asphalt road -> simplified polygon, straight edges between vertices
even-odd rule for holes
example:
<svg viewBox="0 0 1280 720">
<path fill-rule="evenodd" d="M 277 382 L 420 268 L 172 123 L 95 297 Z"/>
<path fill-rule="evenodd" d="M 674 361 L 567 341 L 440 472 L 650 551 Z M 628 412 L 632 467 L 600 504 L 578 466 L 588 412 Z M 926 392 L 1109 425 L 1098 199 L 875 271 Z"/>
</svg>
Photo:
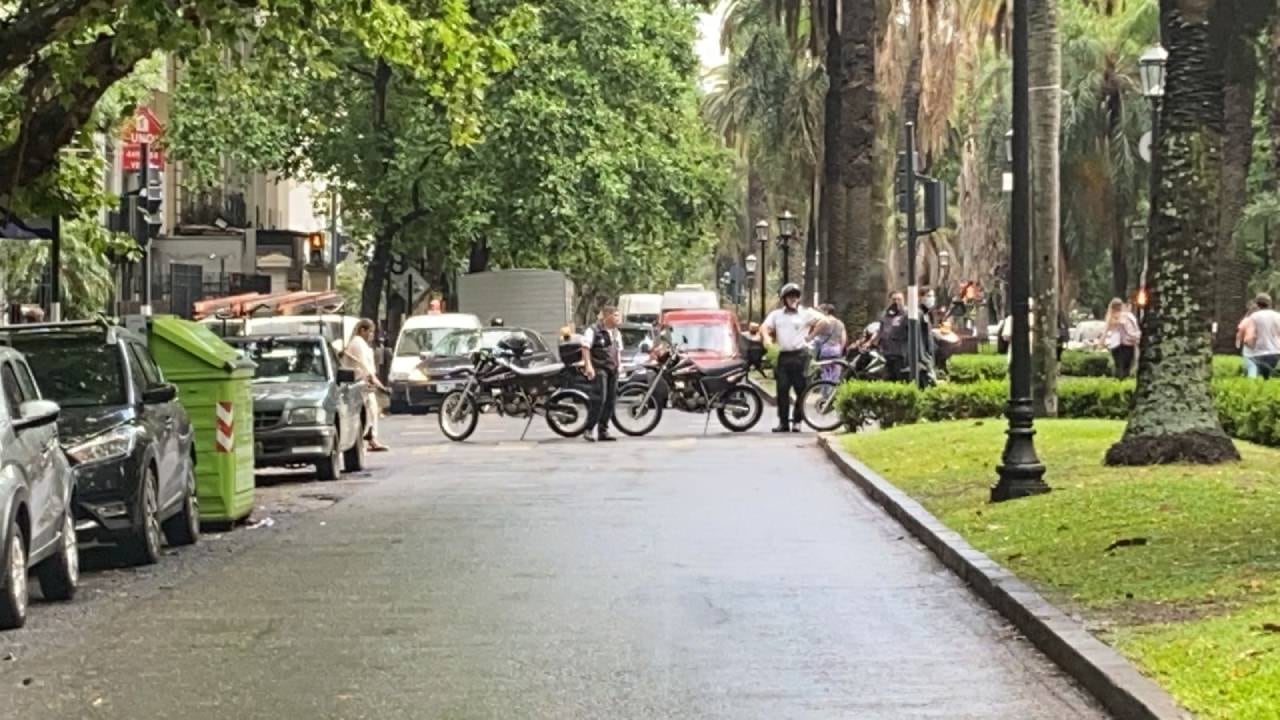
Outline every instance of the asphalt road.
<svg viewBox="0 0 1280 720">
<path fill-rule="evenodd" d="M 371 472 L 336 484 L 286 483 L 266 491 L 258 517 L 273 517 L 272 525 L 230 532 L 145 571 L 110 569 L 89 574 L 83 598 L 65 606 L 36 604 L 27 630 L 0 635 L 0 718 L 452 718 L 848 718 L 1103 718 L 1097 707 L 890 520 L 826 465 L 810 436 L 724 435 L 716 425 L 703 437 L 701 419 L 671 413 L 657 436 L 605 446 L 560 439 L 536 425 L 529 442 L 518 442 L 519 423 L 485 415 L 473 442 L 452 445 L 435 432 L 435 417 L 393 418 L 383 424 L 393 452 L 371 456 Z"/>
</svg>

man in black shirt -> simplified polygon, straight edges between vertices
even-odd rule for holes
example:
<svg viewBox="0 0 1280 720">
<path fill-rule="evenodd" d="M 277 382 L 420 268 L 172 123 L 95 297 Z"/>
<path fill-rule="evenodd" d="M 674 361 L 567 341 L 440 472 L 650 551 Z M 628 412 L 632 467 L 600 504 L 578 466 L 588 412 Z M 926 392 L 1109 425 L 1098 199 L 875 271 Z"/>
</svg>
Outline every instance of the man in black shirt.
<svg viewBox="0 0 1280 720">
<path fill-rule="evenodd" d="M 584 436 L 588 441 L 612 442 L 616 439 L 607 430 L 612 417 L 616 400 L 622 341 L 618 327 L 622 318 L 615 307 L 607 306 L 602 309 L 599 322 L 585 331 L 582 337 L 582 354 L 585 372 L 589 380 L 595 383 L 596 389 L 592 396 L 591 414 L 588 419 L 588 428 Z"/>
<path fill-rule="evenodd" d="M 881 317 L 878 335 L 878 346 L 885 359 L 887 377 L 892 380 L 898 380 L 903 378 L 907 368 L 907 346 L 909 329 L 904 297 L 901 292 L 894 292 L 890 299 L 890 304 Z"/>
</svg>

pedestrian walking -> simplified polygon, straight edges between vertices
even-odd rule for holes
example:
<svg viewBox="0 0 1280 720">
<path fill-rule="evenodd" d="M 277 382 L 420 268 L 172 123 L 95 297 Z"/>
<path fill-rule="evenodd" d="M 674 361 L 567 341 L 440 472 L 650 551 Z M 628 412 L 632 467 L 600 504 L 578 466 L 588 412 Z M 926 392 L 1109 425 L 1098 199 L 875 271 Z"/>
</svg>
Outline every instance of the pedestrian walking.
<svg viewBox="0 0 1280 720">
<path fill-rule="evenodd" d="M 802 429 L 803 411 L 800 399 L 805 389 L 807 369 L 810 357 L 809 349 L 815 328 L 824 317 L 814 310 L 802 307 L 800 303 L 802 292 L 799 286 L 794 283 L 787 283 L 780 291 L 781 307 L 774 310 L 766 317 L 762 329 L 766 346 L 777 345 L 779 352 L 774 374 L 776 382 L 777 404 L 779 423 L 774 432 L 798 432 Z"/>
<path fill-rule="evenodd" d="M 364 383 L 364 402 L 368 424 L 365 436 L 370 451 L 379 452 L 386 451 L 390 448 L 379 441 L 377 434 L 379 411 L 376 392 L 388 393 L 387 389 L 378 376 L 378 370 L 372 345 L 376 332 L 376 325 L 372 320 L 365 318 L 358 321 L 351 338 L 345 347 L 342 359 L 344 365 L 355 372 L 358 380 Z"/>
<path fill-rule="evenodd" d="M 1245 337 L 1252 324 L 1251 320 L 1252 314 L 1258 310 L 1254 302 L 1250 300 L 1245 314 L 1238 324 L 1236 336 L 1236 348 L 1241 352 L 1244 375 L 1249 378 L 1258 378 L 1258 367 L 1250 355 L 1250 350 L 1245 344 Z"/>
<path fill-rule="evenodd" d="M 1124 302 L 1117 297 L 1110 302 L 1106 315 L 1106 324 L 1105 343 L 1113 358 L 1115 377 L 1123 379 L 1129 377 L 1132 373 L 1137 348 L 1141 335 L 1137 319 Z"/>
<path fill-rule="evenodd" d="M 595 385 L 588 422 L 588 426 L 584 438 L 589 441 L 611 442 L 615 440 L 608 430 L 616 401 L 622 337 L 618 327 L 622 318 L 616 307 L 605 306 L 596 325 L 588 328 L 582 335 L 582 355 L 586 377 Z"/>
<path fill-rule="evenodd" d="M 1245 329 L 1244 344 L 1252 361 L 1257 367 L 1258 375 L 1264 379 L 1269 379 L 1276 371 L 1277 363 L 1280 359 L 1280 314 L 1273 309 L 1271 297 L 1265 293 L 1259 293 L 1254 300 L 1257 309 L 1249 318 L 1249 322 Z"/>
</svg>

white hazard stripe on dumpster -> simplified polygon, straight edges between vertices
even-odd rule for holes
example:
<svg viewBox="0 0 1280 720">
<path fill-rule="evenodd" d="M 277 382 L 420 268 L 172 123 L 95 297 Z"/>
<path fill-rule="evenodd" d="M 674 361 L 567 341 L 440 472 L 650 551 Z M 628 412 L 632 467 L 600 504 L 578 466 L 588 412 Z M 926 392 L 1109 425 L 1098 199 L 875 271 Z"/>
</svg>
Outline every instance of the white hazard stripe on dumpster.
<svg viewBox="0 0 1280 720">
<path fill-rule="evenodd" d="M 228 402 L 216 402 L 216 424 L 215 435 L 216 451 L 222 453 L 231 453 L 234 448 L 234 419 L 232 403 Z"/>
</svg>

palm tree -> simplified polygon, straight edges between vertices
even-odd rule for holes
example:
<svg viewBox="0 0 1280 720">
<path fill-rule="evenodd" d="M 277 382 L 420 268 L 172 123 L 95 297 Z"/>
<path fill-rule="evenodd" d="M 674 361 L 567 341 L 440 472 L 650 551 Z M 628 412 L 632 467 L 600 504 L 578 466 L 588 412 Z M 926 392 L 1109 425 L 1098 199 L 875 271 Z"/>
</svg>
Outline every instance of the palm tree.
<svg viewBox="0 0 1280 720">
<path fill-rule="evenodd" d="M 1144 317 L 1135 405 L 1121 440 L 1109 449 L 1105 462 L 1114 465 L 1146 465 L 1176 462 L 1217 463 L 1239 459 L 1239 453 L 1219 422 L 1209 387 L 1211 353 L 1208 330 L 1211 314 L 1213 267 L 1217 248 L 1218 214 L 1222 175 L 1224 72 L 1222 61 L 1230 33 L 1214 25 L 1216 4 L 1232 0 L 1202 0 L 1194 4 L 1178 0 L 1160 0 L 1163 35 L 1169 56 L 1161 132 L 1155 170 L 1160 179 L 1152 207 L 1150 249 L 1153 272 L 1151 304 Z"/>
<path fill-rule="evenodd" d="M 1061 116 L 1061 44 L 1058 25 L 1058 0 L 1029 0 L 1029 81 L 1031 89 L 1030 121 L 1033 250 L 1031 291 L 1034 302 L 1033 322 L 1032 381 L 1033 408 L 1038 416 L 1057 416 L 1057 369 L 1056 348 L 1059 307 L 1060 159 L 1059 151 Z"/>
</svg>

